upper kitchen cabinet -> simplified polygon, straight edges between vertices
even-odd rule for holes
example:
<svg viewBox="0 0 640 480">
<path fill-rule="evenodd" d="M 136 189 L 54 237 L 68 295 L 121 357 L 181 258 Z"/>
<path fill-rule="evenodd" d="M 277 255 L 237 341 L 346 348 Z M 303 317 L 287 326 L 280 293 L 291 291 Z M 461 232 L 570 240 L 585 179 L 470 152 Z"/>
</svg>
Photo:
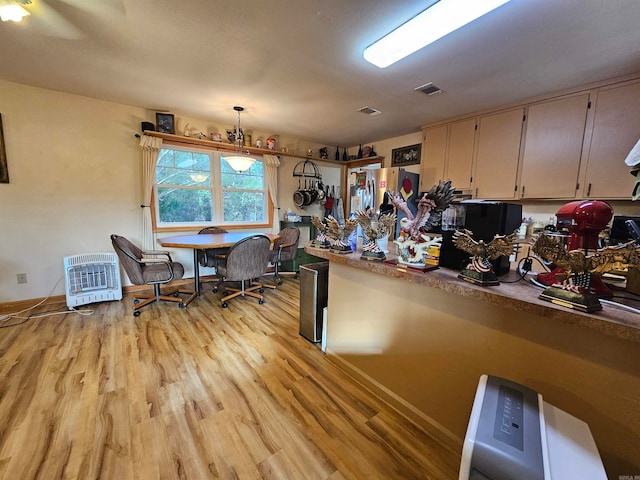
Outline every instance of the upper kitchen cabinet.
<svg viewBox="0 0 640 480">
<path fill-rule="evenodd" d="M 444 172 L 447 147 L 448 125 L 423 129 L 423 138 L 422 155 L 420 167 L 420 191 L 427 191 L 434 185 L 444 178 Z"/>
<path fill-rule="evenodd" d="M 520 183 L 520 198 L 525 199 L 565 199 L 575 198 L 576 194 L 587 114 L 589 106 L 589 93 L 583 93 L 578 95 L 561 98 L 530 106 L 527 113 L 525 138 Z"/>
<path fill-rule="evenodd" d="M 472 180 L 473 155 L 476 130 L 476 118 L 450 123 L 449 132 L 447 157 L 445 164 L 444 179 L 450 179 L 453 186 L 457 189 L 467 190 L 471 188 Z"/>
<path fill-rule="evenodd" d="M 475 198 L 502 200 L 516 198 L 517 192 L 517 178 L 524 111 L 524 107 L 480 117 L 478 124 L 476 154 L 473 179 L 474 194 Z"/>
<path fill-rule="evenodd" d="M 629 173 L 630 169 L 623 161 L 640 137 L 640 81 L 601 87 L 597 92 L 595 114 L 585 169 L 582 194 L 584 198 L 611 199 L 630 199 L 635 178 Z"/>
</svg>

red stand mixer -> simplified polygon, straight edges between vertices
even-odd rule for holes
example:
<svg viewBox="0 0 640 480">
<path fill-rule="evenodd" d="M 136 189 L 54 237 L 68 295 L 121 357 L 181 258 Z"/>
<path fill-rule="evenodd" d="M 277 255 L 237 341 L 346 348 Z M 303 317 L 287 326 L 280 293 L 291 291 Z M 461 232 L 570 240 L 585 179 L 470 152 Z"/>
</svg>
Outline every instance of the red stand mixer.
<svg viewBox="0 0 640 480">
<path fill-rule="evenodd" d="M 556 227 L 559 234 L 568 235 L 567 251 L 582 249 L 586 252 L 595 251 L 599 248 L 598 241 L 600 232 L 604 230 L 613 217 L 613 208 L 606 202 L 591 200 L 569 202 L 561 207 L 556 214 L 557 220 Z M 551 271 L 537 276 L 538 281 L 548 286 L 561 283 L 558 275 L 564 273 L 563 269 L 556 267 Z M 602 283 L 600 278 L 594 276 L 591 286 L 591 291 L 597 295 L 609 297 L 613 295 L 612 291 Z"/>
</svg>

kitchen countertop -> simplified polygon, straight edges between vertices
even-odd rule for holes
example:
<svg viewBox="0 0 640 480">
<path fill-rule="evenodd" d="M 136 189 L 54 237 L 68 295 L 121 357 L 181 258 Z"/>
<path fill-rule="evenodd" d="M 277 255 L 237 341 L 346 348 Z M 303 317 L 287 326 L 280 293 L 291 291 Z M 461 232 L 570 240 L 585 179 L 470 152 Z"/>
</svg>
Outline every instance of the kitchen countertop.
<svg viewBox="0 0 640 480">
<path fill-rule="evenodd" d="M 312 246 L 308 241 L 304 247 L 306 252 L 318 257 L 365 271 L 427 286 L 451 293 L 494 304 L 518 311 L 524 311 L 583 328 L 594 330 L 607 335 L 640 343 L 640 315 L 615 305 L 603 304 L 603 310 L 590 314 L 559 306 L 537 298 L 543 289 L 524 281 L 513 283 L 502 283 L 497 286 L 482 287 L 458 278 L 458 271 L 442 267 L 425 273 L 408 269 L 403 269 L 378 261 L 360 260 L 361 251 L 349 254 L 339 254 Z M 516 280 L 518 276 L 514 271 L 500 278 L 504 281 Z M 388 255 L 389 260 L 395 259 L 395 255 Z"/>
</svg>

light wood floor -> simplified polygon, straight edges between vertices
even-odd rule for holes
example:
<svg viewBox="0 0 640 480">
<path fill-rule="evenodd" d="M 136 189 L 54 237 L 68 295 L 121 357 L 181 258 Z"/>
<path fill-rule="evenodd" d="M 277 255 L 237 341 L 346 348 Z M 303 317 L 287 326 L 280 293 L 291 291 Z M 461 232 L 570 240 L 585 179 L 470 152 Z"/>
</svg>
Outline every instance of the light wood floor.
<svg viewBox="0 0 640 480">
<path fill-rule="evenodd" d="M 5 479 L 258 479 L 457 479 L 459 456 L 345 376 L 315 346 L 298 335 L 298 280 L 286 279 L 278 290 L 268 290 L 263 306 L 254 299 L 233 299 L 225 310 L 208 284 L 203 295 L 184 310 L 169 302 L 147 306 L 137 319 L 131 313 L 132 298 L 92 305 L 96 314 L 82 317 L 76 313 L 33 319 L 17 327 L 0 329 L 0 478 Z M 67 309 L 63 303 L 45 309 Z"/>
</svg>

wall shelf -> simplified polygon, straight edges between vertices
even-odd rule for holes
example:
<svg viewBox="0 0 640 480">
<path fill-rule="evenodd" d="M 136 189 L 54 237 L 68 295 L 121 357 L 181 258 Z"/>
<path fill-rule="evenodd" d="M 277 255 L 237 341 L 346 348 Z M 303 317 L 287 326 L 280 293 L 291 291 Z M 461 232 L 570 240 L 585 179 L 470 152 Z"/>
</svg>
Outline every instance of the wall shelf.
<svg viewBox="0 0 640 480">
<path fill-rule="evenodd" d="M 144 131 L 143 134 L 160 138 L 169 142 L 191 145 L 197 145 L 204 146 L 221 151 L 233 152 L 238 149 L 234 144 L 222 142 L 217 142 L 205 139 L 201 139 L 194 137 L 187 137 L 180 135 L 170 134 L 151 131 Z M 292 153 L 253 147 L 243 147 L 241 151 L 256 155 L 262 155 L 266 154 L 311 160 L 331 164 L 337 166 L 348 166 L 356 162 L 368 161 L 372 163 L 378 161 L 382 161 L 385 157 L 370 157 L 346 161 L 338 161 L 329 159 L 325 159 Z"/>
</svg>

